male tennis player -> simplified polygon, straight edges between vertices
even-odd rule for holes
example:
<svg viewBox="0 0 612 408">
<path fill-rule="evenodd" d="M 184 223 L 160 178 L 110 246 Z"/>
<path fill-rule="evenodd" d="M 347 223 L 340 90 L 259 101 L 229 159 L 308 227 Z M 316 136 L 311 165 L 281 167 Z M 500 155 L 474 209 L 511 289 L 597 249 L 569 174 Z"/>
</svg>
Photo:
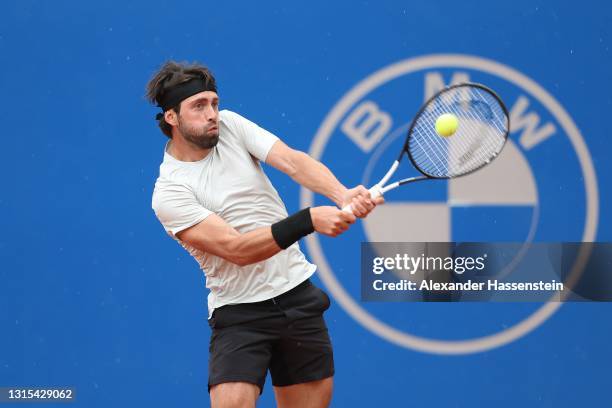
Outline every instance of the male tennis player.
<svg viewBox="0 0 612 408">
<path fill-rule="evenodd" d="M 324 165 L 301 152 L 291 149 L 274 135 L 234 112 L 218 109 L 219 101 L 215 79 L 208 69 L 198 64 L 183 64 L 170 61 L 163 65 L 147 85 L 147 98 L 164 110 L 157 117 L 162 132 L 169 138 L 152 198 L 153 209 L 166 231 L 194 256 L 206 274 L 206 285 L 210 290 L 208 304 L 211 333 L 208 384 L 212 408 L 254 407 L 269 368 L 279 407 L 328 407 L 331 397 L 334 369 L 331 343 L 322 314 L 329 306 L 329 297 L 308 280 L 317 267 L 306 260 L 297 243 L 299 239 L 315 231 L 330 236 L 336 236 L 348 229 L 356 217 L 365 217 L 382 199 L 371 200 L 368 191 L 362 186 L 347 190 Z M 307 208 L 289 216 L 281 199 L 262 169 L 260 162 L 264 162 L 285 173 L 301 185 L 330 199 L 339 207 L 327 206 Z M 351 203 L 355 215 L 338 210 Z"/>
</svg>

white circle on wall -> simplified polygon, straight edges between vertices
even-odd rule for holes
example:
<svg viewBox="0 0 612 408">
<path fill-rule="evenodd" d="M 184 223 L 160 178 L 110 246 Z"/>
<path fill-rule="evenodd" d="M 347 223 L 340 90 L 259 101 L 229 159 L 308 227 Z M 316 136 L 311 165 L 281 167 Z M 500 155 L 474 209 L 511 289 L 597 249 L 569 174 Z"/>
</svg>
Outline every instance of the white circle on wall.
<svg viewBox="0 0 612 408">
<path fill-rule="evenodd" d="M 585 224 L 582 233 L 582 241 L 590 242 L 595 240 L 598 222 L 599 202 L 597 180 L 590 154 L 581 134 L 568 113 L 549 93 L 533 80 L 512 68 L 494 61 L 476 56 L 452 54 L 436 54 L 407 59 L 390 65 L 372 74 L 353 87 L 332 109 L 319 128 L 313 140 L 309 153 L 314 159 L 320 159 L 327 143 L 338 123 L 345 115 L 362 97 L 383 84 L 401 76 L 425 69 L 440 68 L 465 68 L 494 75 L 518 86 L 537 99 L 555 118 L 565 131 L 577 156 L 584 181 L 586 204 Z M 552 301 L 543 305 L 530 315 L 513 326 L 489 335 L 461 340 L 442 340 L 413 335 L 391 326 L 372 315 L 356 301 L 352 297 L 339 282 L 328 263 L 316 234 L 311 234 L 306 239 L 306 245 L 319 270 L 319 275 L 329 291 L 342 307 L 358 322 L 373 333 L 397 345 L 419 351 L 438 354 L 465 354 L 486 351 L 509 343 L 527 334 L 539 326 L 558 310 L 562 303 Z M 301 187 L 300 196 L 301 208 L 314 205 L 314 194 L 310 191 Z M 525 200 L 532 200 L 537 208 L 537 190 L 534 196 L 525 195 Z M 453 198 L 451 194 L 451 206 Z"/>
</svg>

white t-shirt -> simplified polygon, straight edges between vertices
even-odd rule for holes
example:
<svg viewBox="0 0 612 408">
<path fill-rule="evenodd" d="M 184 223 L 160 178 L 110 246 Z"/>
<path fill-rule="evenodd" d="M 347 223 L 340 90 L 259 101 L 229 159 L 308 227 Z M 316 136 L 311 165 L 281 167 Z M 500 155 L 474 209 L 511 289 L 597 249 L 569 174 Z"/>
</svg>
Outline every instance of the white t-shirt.
<svg viewBox="0 0 612 408">
<path fill-rule="evenodd" d="M 242 267 L 190 246 L 176 237 L 177 233 L 201 222 L 210 214 L 215 213 L 239 232 L 244 233 L 263 226 L 268 226 L 288 216 L 285 206 L 260 165 L 260 161 L 264 161 L 277 137 L 234 112 L 224 110 L 219 112 L 219 142 L 204 159 L 194 162 L 179 161 L 165 151 L 152 199 L 152 207 L 168 234 L 181 244 L 196 259 L 206 276 L 206 286 L 211 290 L 208 299 L 209 318 L 216 308 L 228 304 L 256 302 L 269 299 L 290 290 L 311 276 L 317 267 L 306 260 L 297 242 L 291 246 L 265 261 Z"/>
</svg>

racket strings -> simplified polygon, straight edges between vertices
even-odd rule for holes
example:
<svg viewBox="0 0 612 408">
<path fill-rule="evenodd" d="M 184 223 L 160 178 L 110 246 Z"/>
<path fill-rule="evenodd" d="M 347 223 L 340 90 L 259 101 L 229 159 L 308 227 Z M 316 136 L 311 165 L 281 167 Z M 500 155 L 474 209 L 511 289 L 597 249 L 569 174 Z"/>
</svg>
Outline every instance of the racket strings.
<svg viewBox="0 0 612 408">
<path fill-rule="evenodd" d="M 485 154 L 495 148 L 495 137 L 488 138 L 484 138 L 469 140 L 466 138 L 458 139 L 459 151 L 464 152 L 458 158 L 459 164 L 463 165 L 467 160 L 471 159 L 480 162 L 489 157 L 484 157 Z M 483 119 L 482 115 L 476 115 L 472 110 L 467 110 L 465 114 L 473 120 L 466 123 L 469 127 L 467 131 L 471 134 L 478 134 L 479 121 Z M 482 145 L 481 156 L 471 153 L 476 151 Z M 492 120 L 489 124 L 496 126 Z M 490 121 L 492 116 L 487 116 Z"/>
<path fill-rule="evenodd" d="M 463 121 L 466 125 L 466 131 L 457 135 L 458 137 L 450 140 L 452 148 L 453 143 L 457 145 L 449 155 L 450 170 L 458 173 L 450 174 L 452 176 L 465 173 L 471 171 L 485 163 L 493 157 L 501 148 L 505 139 L 505 130 L 499 127 L 499 122 L 487 102 L 483 100 L 483 93 L 476 93 L 472 95 L 474 98 L 469 105 L 469 109 L 462 109 L 464 116 L 472 120 Z M 487 110 L 482 108 L 487 106 Z"/>
<path fill-rule="evenodd" d="M 450 146 L 454 149 L 449 153 L 447 162 L 451 168 L 444 168 L 450 177 L 455 175 L 454 171 L 464 169 L 461 173 L 473 170 L 472 166 L 466 166 L 473 162 L 477 167 L 485 160 L 489 159 L 489 149 L 495 138 L 487 138 L 483 137 L 480 127 L 484 125 L 485 121 L 491 120 L 490 109 L 486 110 L 482 107 L 489 107 L 476 93 L 475 99 L 457 103 L 465 117 L 471 119 L 462 121 L 462 124 L 465 128 L 463 134 L 471 137 L 458 137 L 453 139 Z M 438 115 L 435 113 L 432 119 L 435 121 Z M 441 139 L 436 133 L 434 139 Z M 457 109 L 453 109 L 453 114 L 457 113 Z"/>
<path fill-rule="evenodd" d="M 431 126 L 428 130 L 427 136 L 433 143 L 435 154 L 426 154 L 425 159 L 429 160 L 438 174 L 451 176 L 455 175 L 457 168 L 466 172 L 472 170 L 471 166 L 465 166 L 473 161 L 478 165 L 489 156 L 486 154 L 477 155 L 478 152 L 486 152 L 490 149 L 493 138 L 484 139 L 476 136 L 482 133 L 480 128 L 485 121 L 491 121 L 491 111 L 486 103 L 476 94 L 474 100 L 464 100 L 447 107 L 448 104 L 431 104 L 435 108 L 428 110 L 426 119 L 433 124 L 442 111 L 456 114 L 459 110 L 464 115 L 455 115 L 460 117 L 463 116 L 471 120 L 462 120 L 462 132 L 453 137 L 452 144 L 443 142 L 446 140 L 437 135 Z M 425 144 L 419 142 L 419 148 L 424 149 Z M 486 111 L 483 107 L 487 107 Z"/>
<path fill-rule="evenodd" d="M 435 177 L 454 177 L 466 174 L 486 164 L 500 152 L 504 144 L 508 128 L 508 121 L 505 111 L 495 96 L 485 90 L 468 84 L 446 90 L 430 101 L 417 118 L 409 136 L 408 150 L 416 166 L 426 174 Z M 440 136 L 435 129 L 436 120 L 444 113 L 451 113 L 457 117 L 459 125 L 455 133 L 448 137 Z"/>
</svg>

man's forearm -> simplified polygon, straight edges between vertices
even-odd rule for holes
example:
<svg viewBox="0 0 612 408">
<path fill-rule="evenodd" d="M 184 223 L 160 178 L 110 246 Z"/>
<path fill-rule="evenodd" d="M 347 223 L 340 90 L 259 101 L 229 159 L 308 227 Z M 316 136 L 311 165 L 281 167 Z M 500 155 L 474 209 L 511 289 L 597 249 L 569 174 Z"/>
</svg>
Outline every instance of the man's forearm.
<svg viewBox="0 0 612 408">
<path fill-rule="evenodd" d="M 270 227 L 261 227 L 244 234 L 235 237 L 228 246 L 225 258 L 238 265 L 243 266 L 262 261 L 267 259 L 275 255 L 282 250 L 278 245 L 274 239 Z"/>
<path fill-rule="evenodd" d="M 338 213 L 339 210 L 334 207 L 316 207 L 302 210 L 269 226 L 258 228 L 245 233 L 240 233 L 217 215 L 211 214 L 203 221 L 178 233 L 177 238 L 191 246 L 207 253 L 218 256 L 238 265 L 243 266 L 262 261 L 273 256 L 282 250 L 287 248 L 303 237 L 315 231 L 315 224 L 318 231 L 326 234 L 333 235 L 342 232 L 346 222 Z"/>
<path fill-rule="evenodd" d="M 293 170 L 289 175 L 296 182 L 314 192 L 324 195 L 334 202 L 337 206 L 341 206 L 343 198 L 347 190 L 326 166 L 303 152 L 296 152 L 292 158 Z"/>
</svg>

